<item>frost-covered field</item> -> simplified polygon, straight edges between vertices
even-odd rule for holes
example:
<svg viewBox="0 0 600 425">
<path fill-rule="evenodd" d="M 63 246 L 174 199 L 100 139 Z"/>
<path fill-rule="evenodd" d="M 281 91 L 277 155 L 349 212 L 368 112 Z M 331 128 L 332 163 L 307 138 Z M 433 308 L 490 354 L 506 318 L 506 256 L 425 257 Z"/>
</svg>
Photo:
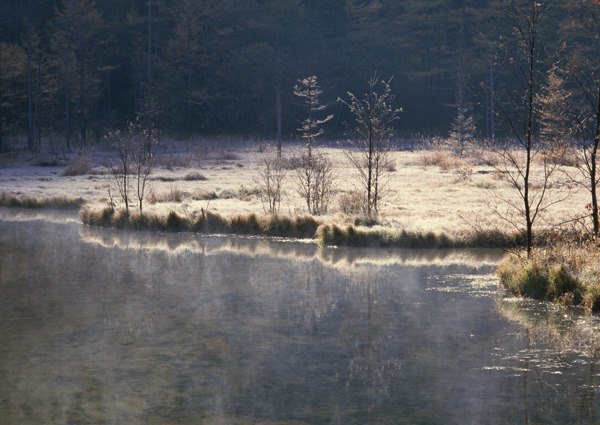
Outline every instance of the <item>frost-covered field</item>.
<svg viewBox="0 0 600 425">
<path fill-rule="evenodd" d="M 522 205 L 517 192 L 494 168 L 478 158 L 458 159 L 447 152 L 419 150 L 394 152 L 395 166 L 389 173 L 390 178 L 385 195 L 379 205 L 379 222 L 384 226 L 398 230 L 442 232 L 451 235 L 495 228 L 508 232 L 516 230 L 492 210 L 499 207 L 501 216 L 507 216 L 507 204 L 498 200 L 498 195 L 514 200 L 517 206 Z M 261 215 L 265 212 L 259 196 L 258 164 L 263 156 L 273 154 L 249 145 L 245 147 L 216 150 L 199 154 L 198 150 L 188 147 L 157 155 L 157 165 L 151 174 L 143 211 L 166 215 L 171 209 L 180 214 L 191 216 L 203 209 L 228 217 L 253 213 Z M 83 175 L 62 176 L 66 166 L 77 160 L 77 154 L 73 154 L 58 166 L 36 166 L 35 159 L 0 157 L 0 192 L 10 196 L 44 198 L 55 197 L 82 198 L 90 209 L 101 209 L 109 205 L 109 192 L 118 207 L 122 205 L 118 192 L 102 164 L 105 153 L 94 152 L 91 156 L 91 171 Z M 353 218 L 341 213 L 340 200 L 344 194 L 360 189 L 356 173 L 339 148 L 321 148 L 333 162 L 336 192 L 326 216 L 321 217 L 322 222 L 351 223 Z M 568 199 L 553 206 L 537 223 L 544 227 L 584 214 L 589 195 L 585 189 L 573 186 Z M 307 214 L 306 205 L 298 194 L 294 170 L 289 170 L 284 185 L 280 214 L 291 216 Z M 284 146 L 284 156 L 294 153 L 300 148 Z M 130 206 L 134 211 L 138 206 L 133 189 L 130 197 L 135 200 Z M 541 165 L 536 163 L 535 175 L 540 175 Z M 539 178 L 534 178 L 533 188 L 541 185 Z M 550 196 L 557 192 L 552 188 Z"/>
</svg>

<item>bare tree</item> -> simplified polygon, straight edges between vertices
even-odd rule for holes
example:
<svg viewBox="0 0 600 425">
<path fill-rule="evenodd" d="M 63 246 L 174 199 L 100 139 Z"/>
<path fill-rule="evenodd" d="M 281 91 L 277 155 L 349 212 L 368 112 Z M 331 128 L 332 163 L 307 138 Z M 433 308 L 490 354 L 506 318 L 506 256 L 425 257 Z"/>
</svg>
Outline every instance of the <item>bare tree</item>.
<svg viewBox="0 0 600 425">
<path fill-rule="evenodd" d="M 349 100 L 345 101 L 341 100 L 350 110 L 354 114 L 356 121 L 355 131 L 357 138 L 348 145 L 344 146 L 344 151 L 346 156 L 358 172 L 360 182 L 365 192 L 365 212 L 369 215 L 378 212 L 378 202 L 382 197 L 388 181 L 386 174 L 393 162 L 392 156 L 393 148 L 390 142 L 393 132 L 392 124 L 397 118 L 402 109 L 394 109 L 393 104 L 395 97 L 390 90 L 391 77 L 388 81 L 382 80 L 383 91 L 380 95 L 375 91 L 379 79 L 375 73 L 368 83 L 368 91 L 362 101 L 353 94 L 348 92 Z"/>
<path fill-rule="evenodd" d="M 276 88 L 276 113 L 277 135 L 277 154 L 278 158 L 281 158 L 282 152 L 282 115 L 281 92 L 281 57 L 280 34 L 280 4 L 279 0 L 276 0 L 275 4 L 276 30 L 276 49 L 275 66 Z"/>
<path fill-rule="evenodd" d="M 139 202 L 139 209 L 141 214 L 143 211 L 143 200 L 145 196 L 146 185 L 152 170 L 153 163 L 152 150 L 152 146 L 155 142 L 152 135 L 148 133 L 147 129 L 142 127 L 142 124 L 138 116 L 135 123 L 129 123 L 125 133 L 119 130 L 109 133 L 106 137 L 114 151 L 114 155 L 105 159 L 105 166 L 125 205 L 126 214 L 129 214 L 129 207 L 131 183 L 131 175 L 133 175 L 136 181 L 136 195 Z"/>
<path fill-rule="evenodd" d="M 143 202 L 146 192 L 146 185 L 154 164 L 154 159 L 152 153 L 156 141 L 153 134 L 149 133 L 147 129 L 142 127 L 141 123 L 138 118 L 135 123 L 129 123 L 128 135 L 133 146 L 132 154 L 133 168 L 136 178 L 136 192 L 139 205 L 140 214 L 143 213 Z"/>
<path fill-rule="evenodd" d="M 321 152 L 313 152 L 313 144 L 315 139 L 323 133 L 322 125 L 334 116 L 329 115 L 323 119 L 319 119 L 315 116 L 326 108 L 320 103 L 319 96 L 323 93 L 318 84 L 316 75 L 298 81 L 299 84 L 294 87 L 294 94 L 303 100 L 307 116 L 301 123 L 299 130 L 306 141 L 306 150 L 295 158 L 299 193 L 303 198 L 310 213 L 317 215 L 325 213 L 328 202 L 323 196 L 330 196 L 333 179 L 331 172 L 331 161 Z M 321 179 L 329 179 L 324 181 Z"/>
<path fill-rule="evenodd" d="M 277 214 L 279 212 L 284 179 L 286 175 L 286 169 L 283 165 L 282 159 L 278 157 L 273 158 L 268 156 L 263 156 L 259 162 L 259 166 L 258 175 L 256 180 L 260 188 L 260 199 L 263 206 L 263 210 L 267 213 Z"/>
<path fill-rule="evenodd" d="M 114 155 L 105 158 L 105 166 L 125 205 L 126 213 L 129 214 L 129 199 L 131 164 L 132 146 L 127 138 L 119 129 L 105 136 L 114 151 Z"/>
<path fill-rule="evenodd" d="M 28 12 L 26 20 L 27 30 L 26 38 L 27 50 L 27 90 L 28 112 L 28 148 L 32 153 L 34 150 L 34 133 L 33 106 L 32 83 L 32 67 L 33 45 L 33 35 L 32 12 L 32 0 L 28 0 Z"/>
<path fill-rule="evenodd" d="M 152 4 L 151 0 L 147 0 L 147 29 L 148 33 L 147 48 L 147 74 L 146 113 L 146 129 L 149 135 L 152 131 L 152 114 L 153 110 L 152 93 L 152 86 L 153 82 L 152 77 Z"/>
<path fill-rule="evenodd" d="M 560 159 L 549 157 L 548 126 L 542 133 L 542 113 L 544 107 L 547 115 L 553 103 L 549 101 L 545 107 L 541 101 L 545 95 L 543 88 L 548 86 L 548 76 L 552 68 L 553 58 L 545 57 L 545 52 L 540 48 L 538 36 L 541 21 L 546 9 L 546 2 L 537 0 L 521 0 L 510 3 L 509 11 L 514 28 L 514 44 L 506 48 L 504 55 L 504 64 L 518 82 L 519 89 L 513 91 L 503 90 L 503 100 L 495 98 L 495 104 L 511 132 L 513 139 L 502 142 L 496 142 L 492 147 L 500 158 L 498 169 L 519 194 L 519 201 L 496 194 L 509 209 L 500 215 L 525 237 L 527 256 L 530 256 L 533 245 L 533 226 L 539 216 L 551 205 L 563 199 L 553 199 L 548 196 Z M 541 174 L 536 176 L 532 165 L 537 157 L 541 163 Z M 546 120 L 546 126 L 551 124 Z M 531 182 L 536 179 L 535 185 Z"/>
<path fill-rule="evenodd" d="M 600 222 L 597 189 L 599 182 L 597 158 L 600 145 L 600 64 L 599 60 L 600 48 L 600 4 L 593 0 L 581 0 L 581 5 L 588 17 L 583 23 L 580 33 L 584 35 L 585 43 L 571 60 L 571 65 L 568 69 L 568 78 L 575 83 L 577 97 L 573 96 L 569 99 L 568 106 L 570 111 L 575 112 L 568 116 L 571 124 L 571 134 L 578 145 L 576 152 L 579 157 L 578 167 L 585 180 L 585 186 L 590 193 L 591 201 L 589 205 L 590 214 L 592 219 L 592 234 L 597 238 L 600 232 Z"/>
</svg>

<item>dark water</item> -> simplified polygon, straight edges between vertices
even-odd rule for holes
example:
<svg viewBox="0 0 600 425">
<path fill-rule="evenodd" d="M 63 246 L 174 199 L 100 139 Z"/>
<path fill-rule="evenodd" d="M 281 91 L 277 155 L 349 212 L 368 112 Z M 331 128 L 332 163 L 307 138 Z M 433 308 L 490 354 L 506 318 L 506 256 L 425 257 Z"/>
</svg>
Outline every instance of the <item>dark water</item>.
<svg viewBox="0 0 600 425">
<path fill-rule="evenodd" d="M 320 250 L 312 244 L 185 235 L 125 234 L 86 228 L 62 215 L 35 217 L 0 208 L 0 424 L 430 424 L 597 423 L 598 320 L 536 303 L 501 298 L 493 274 L 495 254 L 480 252 L 463 256 L 451 252 Z"/>
</svg>

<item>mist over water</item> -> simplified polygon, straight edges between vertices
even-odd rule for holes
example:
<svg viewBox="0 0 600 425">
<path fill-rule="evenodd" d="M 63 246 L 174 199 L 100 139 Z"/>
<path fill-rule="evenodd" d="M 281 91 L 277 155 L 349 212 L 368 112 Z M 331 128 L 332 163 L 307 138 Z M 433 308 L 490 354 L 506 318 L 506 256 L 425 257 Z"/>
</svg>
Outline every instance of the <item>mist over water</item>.
<svg viewBox="0 0 600 425">
<path fill-rule="evenodd" d="M 0 424 L 85 423 L 136 424 L 393 424 L 404 423 L 483 424 L 528 423 L 596 423 L 597 389 L 598 320 L 542 304 L 502 298 L 494 274 L 494 254 L 478 252 L 475 263 L 450 261 L 454 253 L 367 251 L 347 249 L 321 250 L 313 244 L 184 234 L 155 235 L 86 228 L 67 217 L 48 220 L 1 210 L 0 219 Z"/>
</svg>

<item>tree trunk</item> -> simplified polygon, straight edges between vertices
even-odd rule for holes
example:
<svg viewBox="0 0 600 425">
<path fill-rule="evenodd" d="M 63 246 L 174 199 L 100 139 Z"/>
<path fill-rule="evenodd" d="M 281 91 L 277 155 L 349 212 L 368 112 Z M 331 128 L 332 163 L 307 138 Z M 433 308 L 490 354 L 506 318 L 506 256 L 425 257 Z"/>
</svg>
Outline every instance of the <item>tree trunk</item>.
<svg viewBox="0 0 600 425">
<path fill-rule="evenodd" d="M 191 136 L 192 130 L 192 65 L 191 42 L 191 28 L 190 15 L 191 11 L 188 9 L 186 16 L 186 32 L 187 30 L 186 39 L 187 67 L 187 118 L 188 136 Z"/>
<path fill-rule="evenodd" d="M 151 51 L 152 45 L 151 8 L 151 0 L 147 0 L 147 10 L 148 32 L 147 57 L 147 99 L 146 110 L 147 108 L 146 125 L 149 136 L 152 130 L 152 70 Z"/>
<path fill-rule="evenodd" d="M 28 101 L 28 147 L 31 153 L 34 149 L 34 143 L 33 136 L 34 132 L 33 123 L 33 110 L 32 87 L 32 72 L 31 68 L 32 64 L 32 21 L 31 23 L 32 15 L 32 0 L 28 0 L 28 9 L 27 32 L 27 79 Z"/>
<path fill-rule="evenodd" d="M 67 41 L 65 53 L 65 73 L 64 77 L 65 93 L 65 137 L 67 151 L 71 149 L 70 142 L 70 102 L 69 79 L 70 56 L 71 44 L 71 38 L 72 34 L 71 23 L 72 15 L 75 9 L 75 0 L 73 0 L 71 14 L 68 18 L 67 23 L 67 29 L 66 33 Z"/>
<path fill-rule="evenodd" d="M 370 127 L 369 131 L 368 152 L 368 165 L 367 163 L 368 168 L 367 173 L 368 171 L 367 182 L 367 212 L 370 214 L 372 211 L 373 206 L 372 197 L 372 184 L 373 162 L 373 135 L 374 129 Z"/>
<path fill-rule="evenodd" d="M 531 160 L 533 137 L 534 102 L 534 93 L 536 89 L 535 85 L 534 74 L 535 57 L 536 53 L 535 48 L 535 27 L 532 28 L 531 43 L 529 47 L 529 53 L 528 98 L 526 148 L 526 168 L 524 178 L 524 193 L 523 198 L 525 206 L 526 224 L 526 239 L 527 257 L 529 258 L 531 254 L 533 238 L 532 231 L 533 223 L 531 215 L 531 211 L 529 195 Z M 536 21 L 531 25 L 538 25 Z M 534 4 L 534 8 L 537 6 Z"/>
<path fill-rule="evenodd" d="M 598 102 L 596 110 L 596 123 L 594 139 L 591 155 L 590 180 L 590 188 L 592 200 L 592 207 L 593 229 L 594 235 L 597 239 L 600 225 L 598 206 L 597 193 L 597 161 L 596 163 L 598 150 L 600 143 L 600 84 L 598 87 Z"/>
<path fill-rule="evenodd" d="M 4 135 L 3 126 L 3 106 L 2 108 L 3 100 L 3 91 L 2 70 L 2 62 L 3 60 L 2 55 L 0 50 L 0 153 L 2 152 Z"/>
<path fill-rule="evenodd" d="M 281 116 L 282 112 L 281 97 L 281 93 L 280 56 L 280 40 L 279 33 L 280 29 L 279 24 L 279 0 L 276 0 L 276 104 L 277 138 L 277 157 L 281 159 L 282 151 L 282 127 Z"/>
<path fill-rule="evenodd" d="M 81 142 L 86 142 L 86 130 L 85 111 L 85 107 L 84 103 L 85 99 L 85 70 L 82 57 L 79 61 L 80 69 L 80 85 L 79 104 L 80 126 L 80 138 Z"/>
</svg>

